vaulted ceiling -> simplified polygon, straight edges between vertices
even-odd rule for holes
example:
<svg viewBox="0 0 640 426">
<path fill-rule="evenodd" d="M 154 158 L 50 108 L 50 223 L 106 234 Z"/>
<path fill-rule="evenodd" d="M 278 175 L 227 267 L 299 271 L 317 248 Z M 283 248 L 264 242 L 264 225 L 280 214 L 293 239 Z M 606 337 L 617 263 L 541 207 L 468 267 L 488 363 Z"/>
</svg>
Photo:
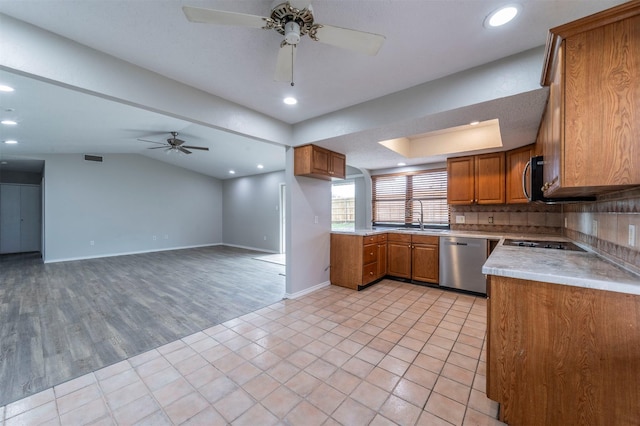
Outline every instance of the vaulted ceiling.
<svg viewBox="0 0 640 426">
<path fill-rule="evenodd" d="M 312 142 L 346 153 L 350 166 L 374 169 L 393 167 L 400 161 L 415 165 L 443 160 L 449 154 L 406 158 L 377 144 L 382 140 L 415 135 L 468 124 L 472 120 L 498 119 L 505 149 L 533 142 L 547 94 L 537 82 L 542 65 L 542 53 L 548 29 L 623 2 L 606 0 L 521 0 L 519 17 L 504 27 L 491 29 L 482 25 L 485 18 L 505 1 L 451 0 L 313 0 L 315 22 L 385 35 L 386 39 L 377 56 L 369 56 L 314 41 L 305 36 L 298 45 L 294 71 L 295 86 L 273 80 L 276 58 L 282 36 L 271 30 L 192 23 L 186 19 L 180 7 L 186 5 L 264 16 L 270 15 L 271 0 L 168 0 L 142 1 L 106 0 L 1 0 L 0 9 L 0 77 L 0 84 L 14 84 L 16 92 L 0 94 L 0 115 L 19 121 L 17 126 L 0 126 L 0 141 L 15 137 L 20 143 L 14 146 L 0 145 L 0 160 L 13 162 L 53 153 L 140 153 L 220 178 L 228 178 L 230 168 L 240 176 L 284 168 L 284 147 Z M 179 131 L 191 145 L 207 145 L 211 151 L 184 156 L 168 156 L 135 139 L 165 140 L 169 131 Z M 150 72 L 148 79 L 162 80 L 163 84 L 154 86 L 155 96 L 137 94 L 145 89 L 127 72 L 113 73 L 119 60 L 122 68 L 133 67 Z M 224 120 L 189 112 L 197 108 L 188 86 L 214 110 L 239 108 L 252 114 L 228 114 Z M 34 34 L 57 42 L 55 55 L 41 44 L 20 42 Z M 104 69 L 83 67 L 88 47 L 96 53 L 93 62 L 110 62 Z M 291 95 L 298 99 L 298 105 L 285 105 L 281 99 Z M 65 79 L 54 78 L 64 61 Z M 117 94 L 107 86 L 128 88 Z M 279 129 L 275 132 L 264 131 L 265 124 Z M 273 137 L 283 131 L 286 137 Z"/>
</svg>

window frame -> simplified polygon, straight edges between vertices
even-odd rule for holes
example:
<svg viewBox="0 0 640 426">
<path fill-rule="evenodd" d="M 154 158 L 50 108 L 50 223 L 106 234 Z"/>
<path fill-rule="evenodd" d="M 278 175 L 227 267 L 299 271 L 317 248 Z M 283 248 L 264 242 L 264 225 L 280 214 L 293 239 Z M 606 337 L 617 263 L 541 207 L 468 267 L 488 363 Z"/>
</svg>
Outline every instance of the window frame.
<svg viewBox="0 0 640 426">
<path fill-rule="evenodd" d="M 446 213 L 438 215 L 441 221 L 424 222 L 425 227 L 442 229 L 450 227 L 450 210 L 447 200 L 447 181 L 448 177 L 446 168 L 433 168 L 435 169 L 380 174 L 371 176 L 372 182 L 372 222 L 373 226 L 405 227 L 409 228 L 418 227 L 420 210 L 420 203 L 416 200 L 421 200 L 425 206 L 424 211 L 429 210 L 425 207 L 431 201 L 437 200 L 436 207 L 444 202 Z M 383 178 L 393 178 L 396 177 L 405 177 L 404 194 L 395 198 L 389 197 L 386 199 L 377 195 L 377 180 Z M 394 220 L 385 221 L 379 220 L 377 207 L 376 203 L 395 202 L 403 202 L 404 208 L 404 221 Z M 433 182 L 438 184 L 438 188 L 433 191 L 440 195 L 430 197 L 423 194 L 429 191 L 422 188 L 414 188 L 414 176 L 424 177 L 427 175 L 438 173 Z M 423 197 L 413 197 L 416 192 L 422 192 Z M 408 205 L 411 199 L 416 201 L 413 205 Z"/>
</svg>

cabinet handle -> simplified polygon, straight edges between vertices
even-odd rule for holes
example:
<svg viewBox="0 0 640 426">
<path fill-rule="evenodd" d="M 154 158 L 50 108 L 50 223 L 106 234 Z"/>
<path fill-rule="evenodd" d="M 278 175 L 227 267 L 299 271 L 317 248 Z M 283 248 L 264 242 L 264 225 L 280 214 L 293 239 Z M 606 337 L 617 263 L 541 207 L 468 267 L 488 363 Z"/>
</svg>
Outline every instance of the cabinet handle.
<svg viewBox="0 0 640 426">
<path fill-rule="evenodd" d="M 370 271 L 370 275 L 373 275 L 373 272 Z"/>
<path fill-rule="evenodd" d="M 373 252 L 371 252 L 370 254 L 372 257 L 373 253 Z"/>
</svg>

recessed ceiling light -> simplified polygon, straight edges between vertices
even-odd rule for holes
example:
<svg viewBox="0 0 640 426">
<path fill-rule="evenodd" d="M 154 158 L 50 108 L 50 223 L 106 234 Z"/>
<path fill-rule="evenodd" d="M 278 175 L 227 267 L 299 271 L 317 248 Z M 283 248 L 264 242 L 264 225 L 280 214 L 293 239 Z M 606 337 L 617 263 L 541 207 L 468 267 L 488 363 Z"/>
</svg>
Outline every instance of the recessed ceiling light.
<svg viewBox="0 0 640 426">
<path fill-rule="evenodd" d="M 6 85 L 0 85 L 0 91 L 5 92 L 12 92 L 15 90 L 11 87 Z"/>
<path fill-rule="evenodd" d="M 493 12 L 485 18 L 485 27 L 498 27 L 504 25 L 509 22 L 515 18 L 519 11 L 519 6 L 513 4 L 502 7 Z"/>
<path fill-rule="evenodd" d="M 235 171 L 233 170 L 229 170 L 229 174 L 235 174 Z"/>
<path fill-rule="evenodd" d="M 396 164 L 398 165 L 396 166 L 406 166 L 406 163 L 402 162 L 400 162 Z"/>
<path fill-rule="evenodd" d="M 471 126 L 474 126 L 479 124 L 481 122 L 477 121 L 473 121 L 469 123 Z"/>
<path fill-rule="evenodd" d="M 283 102 L 288 105 L 294 105 L 298 102 L 296 98 L 292 97 L 288 97 L 284 98 Z"/>
<path fill-rule="evenodd" d="M 16 125 L 17 123 L 16 121 L 10 120 L 2 120 L 0 123 L 4 125 Z"/>
<path fill-rule="evenodd" d="M 261 164 L 258 164 L 257 167 L 258 169 L 262 169 L 265 167 Z"/>
<path fill-rule="evenodd" d="M 4 143 L 7 144 L 16 144 L 19 143 L 15 140 L 5 140 Z"/>
<path fill-rule="evenodd" d="M 9 163 L 6 161 L 1 161 L 0 164 L 5 165 Z"/>
</svg>

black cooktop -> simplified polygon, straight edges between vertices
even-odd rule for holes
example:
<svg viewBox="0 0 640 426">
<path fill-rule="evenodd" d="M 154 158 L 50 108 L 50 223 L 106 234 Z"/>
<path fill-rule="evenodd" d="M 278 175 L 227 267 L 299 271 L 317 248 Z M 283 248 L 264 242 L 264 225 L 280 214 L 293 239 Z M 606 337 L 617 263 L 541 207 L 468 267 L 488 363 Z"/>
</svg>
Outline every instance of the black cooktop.
<svg viewBox="0 0 640 426">
<path fill-rule="evenodd" d="M 574 251 L 578 251 L 585 252 L 585 250 L 581 248 L 572 242 L 562 241 L 527 240 L 521 239 L 505 239 L 503 243 L 504 246 L 516 246 L 520 247 L 541 248 Z"/>
</svg>

